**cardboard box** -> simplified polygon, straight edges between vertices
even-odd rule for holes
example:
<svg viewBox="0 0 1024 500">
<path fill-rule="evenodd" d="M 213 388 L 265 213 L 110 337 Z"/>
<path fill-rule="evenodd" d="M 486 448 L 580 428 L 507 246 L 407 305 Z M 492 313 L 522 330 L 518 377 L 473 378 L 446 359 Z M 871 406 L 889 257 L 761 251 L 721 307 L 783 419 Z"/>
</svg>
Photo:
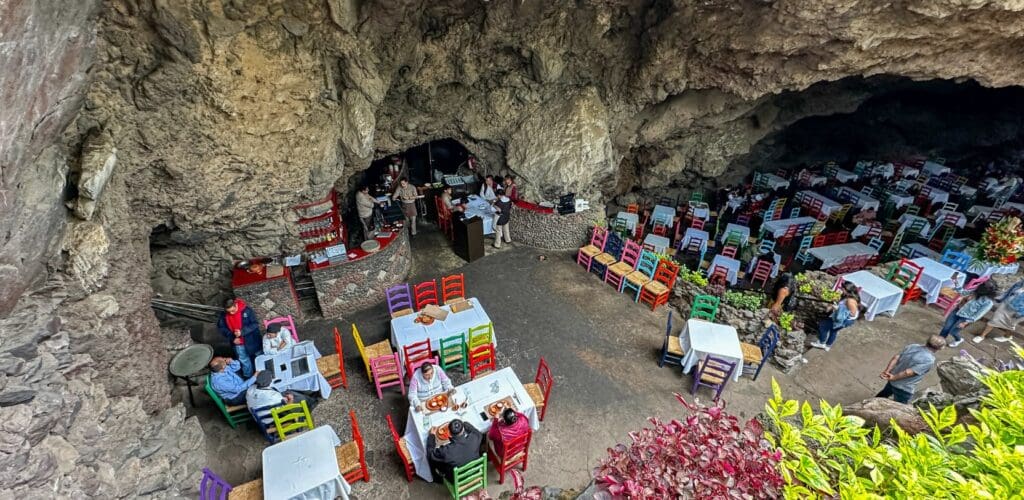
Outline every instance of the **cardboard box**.
<svg viewBox="0 0 1024 500">
<path fill-rule="evenodd" d="M 473 303 L 465 299 L 461 299 L 456 301 L 455 301 L 448 304 L 452 312 L 456 313 L 472 309 L 473 307 Z"/>
<path fill-rule="evenodd" d="M 444 321 L 447 317 L 449 313 L 443 309 L 436 305 L 431 304 L 424 307 L 419 313 L 431 317 L 437 320 Z"/>
<path fill-rule="evenodd" d="M 268 279 L 282 276 L 284 274 L 284 270 L 283 266 L 279 265 L 268 265 L 266 268 L 265 275 Z"/>
</svg>

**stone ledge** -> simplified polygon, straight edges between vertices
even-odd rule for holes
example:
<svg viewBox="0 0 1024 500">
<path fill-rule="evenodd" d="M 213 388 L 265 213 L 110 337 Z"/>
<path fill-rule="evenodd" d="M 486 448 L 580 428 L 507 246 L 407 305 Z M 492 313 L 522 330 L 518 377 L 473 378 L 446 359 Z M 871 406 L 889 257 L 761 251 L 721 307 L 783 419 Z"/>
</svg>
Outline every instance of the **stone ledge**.
<svg viewBox="0 0 1024 500">
<path fill-rule="evenodd" d="M 344 263 L 321 269 L 312 270 L 310 274 L 313 280 L 321 310 L 325 318 L 336 318 L 377 304 L 384 300 L 386 289 L 407 279 L 411 266 L 411 252 L 407 233 L 403 231 L 398 237 L 378 253 L 352 262 Z"/>
</svg>

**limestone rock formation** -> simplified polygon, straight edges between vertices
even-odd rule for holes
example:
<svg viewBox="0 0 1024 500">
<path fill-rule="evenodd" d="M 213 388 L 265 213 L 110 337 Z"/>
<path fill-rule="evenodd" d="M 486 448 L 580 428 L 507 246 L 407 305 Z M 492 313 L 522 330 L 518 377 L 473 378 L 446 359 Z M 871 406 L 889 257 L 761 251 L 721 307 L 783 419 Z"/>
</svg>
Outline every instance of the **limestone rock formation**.
<svg viewBox="0 0 1024 500">
<path fill-rule="evenodd" d="M 928 431 L 927 425 L 915 406 L 896 402 L 890 399 L 882 398 L 869 398 L 859 403 L 855 403 L 844 407 L 844 414 L 860 417 L 865 420 L 865 425 L 869 427 L 877 426 L 885 430 L 890 428 L 892 422 L 896 423 L 900 428 L 910 434 L 915 434 Z"/>
</svg>

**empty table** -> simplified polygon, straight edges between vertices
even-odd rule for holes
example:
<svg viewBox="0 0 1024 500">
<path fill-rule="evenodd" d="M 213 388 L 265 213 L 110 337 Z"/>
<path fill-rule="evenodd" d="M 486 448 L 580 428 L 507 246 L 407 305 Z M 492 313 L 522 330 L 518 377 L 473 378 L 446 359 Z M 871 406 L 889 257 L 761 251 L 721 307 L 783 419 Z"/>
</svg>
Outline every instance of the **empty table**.
<svg viewBox="0 0 1024 500">
<path fill-rule="evenodd" d="M 939 295 L 941 288 L 949 286 L 953 284 L 952 275 L 958 272 L 957 270 L 926 257 L 919 257 L 911 261 L 923 268 L 917 284 L 926 294 L 926 303 L 930 304 L 935 302 Z"/>
<path fill-rule="evenodd" d="M 635 231 L 636 227 L 638 223 L 638 213 L 622 212 L 617 212 L 616 219 L 623 220 L 626 224 L 627 229 L 631 232 Z"/>
<path fill-rule="evenodd" d="M 192 379 L 206 372 L 209 364 L 213 357 L 214 351 L 212 346 L 205 344 L 195 344 L 189 346 L 175 354 L 168 366 L 168 370 L 173 377 L 185 380 L 188 389 L 190 404 L 195 407 L 194 399 L 192 388 L 196 384 Z"/>
<path fill-rule="evenodd" d="M 967 220 L 966 216 L 962 213 L 953 211 L 944 210 L 940 210 L 935 213 L 935 218 L 936 224 L 941 225 L 946 217 L 948 215 L 955 219 L 955 225 L 961 228 L 965 227 Z"/>
<path fill-rule="evenodd" d="M 831 215 L 832 212 L 841 209 L 842 204 L 813 191 L 802 191 L 798 194 L 798 198 L 802 198 L 805 201 L 802 203 L 807 203 L 807 200 L 814 199 L 820 200 L 822 205 L 821 212 L 827 215 Z"/>
<path fill-rule="evenodd" d="M 672 225 L 676 214 L 675 208 L 662 205 L 656 205 L 653 209 L 651 218 L 652 222 L 658 221 L 662 221 L 667 225 Z"/>
<path fill-rule="evenodd" d="M 765 183 L 771 190 L 783 189 L 790 187 L 790 181 L 779 176 L 769 173 L 764 174 Z"/>
<path fill-rule="evenodd" d="M 933 161 L 926 161 L 922 168 L 925 172 L 932 176 L 940 175 L 945 173 L 950 172 L 950 168 L 948 167 Z"/>
<path fill-rule="evenodd" d="M 910 205 L 914 201 L 914 197 L 912 195 L 905 193 L 893 193 L 889 195 L 889 200 L 893 202 L 894 206 L 898 209 L 904 206 Z"/>
<path fill-rule="evenodd" d="M 727 280 L 730 284 L 735 285 L 737 281 L 737 275 L 740 268 L 740 262 L 736 259 L 720 255 L 715 255 L 707 271 L 707 276 L 710 277 L 715 267 L 723 267 L 727 269 Z"/>
<path fill-rule="evenodd" d="M 453 314 L 449 305 L 439 306 L 444 310 L 449 312 L 444 321 L 436 320 L 429 325 L 415 322 L 417 314 L 410 314 L 391 319 L 391 343 L 399 354 L 401 362 L 404 366 L 404 354 L 403 347 L 415 343 L 430 339 L 431 349 L 435 351 L 439 349 L 441 340 L 453 335 L 462 334 L 468 343 L 468 329 L 492 323 L 489 317 L 477 298 L 470 298 L 469 301 L 474 307 Z M 492 331 L 492 342 L 496 345 L 496 332 Z"/>
<path fill-rule="evenodd" d="M 920 169 L 916 167 L 905 166 L 902 171 L 902 177 L 907 178 L 913 177 L 916 178 L 920 173 Z"/>
<path fill-rule="evenodd" d="M 692 211 L 693 217 L 704 220 L 707 220 L 710 216 L 710 212 L 709 205 L 704 202 L 699 202 L 691 201 L 689 204 L 690 208 Z"/>
<path fill-rule="evenodd" d="M 782 219 L 769 221 L 765 221 L 762 225 L 763 229 L 771 234 L 776 238 L 783 236 L 789 227 L 796 225 L 813 224 L 818 221 L 813 217 L 804 216 L 790 219 Z"/>
<path fill-rule="evenodd" d="M 262 453 L 263 481 L 263 496 L 267 500 L 348 498 L 351 488 L 340 472 L 335 449 L 341 442 L 336 433 L 330 425 L 324 425 L 294 436 L 264 449 Z"/>
<path fill-rule="evenodd" d="M 779 269 L 781 262 L 781 255 L 777 253 L 772 252 L 774 262 L 770 273 L 770 277 L 773 278 L 777 277 Z M 748 274 L 752 273 L 756 266 L 758 259 L 753 257 L 748 264 L 747 272 Z"/>
<path fill-rule="evenodd" d="M 813 174 L 808 179 L 808 186 L 826 185 L 828 180 L 826 176 Z"/>
<path fill-rule="evenodd" d="M 929 235 L 931 226 L 930 222 L 926 219 L 922 217 L 910 214 L 903 214 L 898 220 L 901 224 L 898 230 L 900 233 L 908 228 L 916 221 L 922 221 L 924 224 L 919 234 L 926 237 Z"/>
<path fill-rule="evenodd" d="M 865 270 L 852 273 L 841 276 L 844 281 L 853 283 L 860 288 L 860 298 L 866 309 L 865 320 L 872 321 L 877 314 L 888 313 L 890 317 L 894 316 L 901 302 L 903 293 L 902 289 L 887 281 Z"/>
<path fill-rule="evenodd" d="M 665 253 L 672 242 L 667 237 L 661 236 L 651 233 L 645 235 L 644 244 L 645 247 L 651 247 L 657 253 Z"/>
<path fill-rule="evenodd" d="M 976 196 L 978 189 L 965 184 L 957 187 L 957 192 L 961 195 L 968 197 Z"/>
<path fill-rule="evenodd" d="M 750 235 L 750 227 L 732 223 L 728 223 L 725 229 L 719 234 L 719 241 L 724 243 L 730 233 L 737 233 L 740 238 L 740 242 L 741 246 L 745 245 L 748 243 Z"/>
<path fill-rule="evenodd" d="M 706 251 L 709 238 L 709 233 L 703 230 L 692 228 L 688 228 L 685 232 L 682 240 L 681 241 L 680 248 L 684 250 L 689 246 L 690 240 L 695 239 L 702 240 L 700 251 L 702 255 Z"/>
<path fill-rule="evenodd" d="M 847 243 L 810 248 L 807 253 L 822 261 L 821 269 L 826 269 L 835 265 L 842 263 L 846 258 L 854 256 L 868 256 L 877 255 L 876 251 L 870 247 L 860 242 Z"/>
<path fill-rule="evenodd" d="M 843 194 L 845 194 L 851 199 L 855 199 L 857 200 L 853 205 L 864 210 L 879 210 L 880 205 L 878 200 L 861 192 L 858 192 L 844 186 L 839 191 L 841 199 Z"/>
<path fill-rule="evenodd" d="M 939 253 L 919 243 L 915 242 L 904 246 L 910 254 L 905 257 L 912 259 L 919 257 L 926 257 L 934 259 L 940 259 L 941 257 Z"/>
<path fill-rule="evenodd" d="M 732 374 L 733 380 L 739 380 L 742 373 L 743 354 L 737 331 L 734 327 L 696 319 L 688 319 L 679 335 L 682 349 L 686 354 L 683 359 L 682 364 L 684 373 L 688 373 L 708 354 L 737 364 Z"/>
<path fill-rule="evenodd" d="M 855 181 L 860 177 L 855 173 L 841 168 L 836 170 L 836 178 L 839 182 L 844 183 Z"/>
</svg>

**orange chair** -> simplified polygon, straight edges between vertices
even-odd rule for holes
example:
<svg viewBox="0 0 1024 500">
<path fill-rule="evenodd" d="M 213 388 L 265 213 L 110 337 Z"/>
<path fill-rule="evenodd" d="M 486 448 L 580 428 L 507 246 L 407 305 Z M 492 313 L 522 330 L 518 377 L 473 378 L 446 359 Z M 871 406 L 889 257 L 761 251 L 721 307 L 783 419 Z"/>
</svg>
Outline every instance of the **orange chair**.
<svg viewBox="0 0 1024 500">
<path fill-rule="evenodd" d="M 423 282 L 414 286 L 414 294 L 416 310 L 420 310 L 427 305 L 437 305 L 438 301 L 436 281 L 432 280 Z"/>
<path fill-rule="evenodd" d="M 503 484 L 505 472 L 510 470 L 517 465 L 522 465 L 522 471 L 526 471 L 528 463 L 529 446 L 532 435 L 532 431 L 513 439 L 509 442 L 503 444 L 502 454 L 499 457 L 492 448 L 492 443 L 488 440 L 487 453 L 491 463 L 499 474 L 499 484 Z"/>
<path fill-rule="evenodd" d="M 432 361 L 435 365 L 437 362 L 437 358 L 431 356 L 431 349 L 430 340 L 428 339 L 423 341 L 403 346 L 403 354 L 405 363 L 406 373 L 411 379 L 413 373 L 423 362 Z"/>
<path fill-rule="evenodd" d="M 639 205 L 635 203 L 627 205 L 627 213 L 638 214 L 639 212 Z"/>
<path fill-rule="evenodd" d="M 316 360 L 318 370 L 325 378 L 332 388 L 343 387 L 347 389 L 347 379 L 344 368 L 344 358 L 340 334 L 336 326 L 334 328 L 334 337 L 336 350 L 335 354 L 323 356 Z"/>
<path fill-rule="evenodd" d="M 353 440 L 343 444 L 335 448 L 336 456 L 339 468 L 346 481 L 351 484 L 356 481 L 361 480 L 368 482 L 371 480 L 366 462 L 364 441 L 358 426 L 358 423 L 354 411 L 349 411 Z"/>
<path fill-rule="evenodd" d="M 639 296 L 640 303 L 647 303 L 651 305 L 653 311 L 659 306 L 667 303 L 671 291 L 678 275 L 680 269 L 678 265 L 668 260 L 661 260 L 658 265 L 652 280 L 644 285 Z"/>
<path fill-rule="evenodd" d="M 470 369 L 471 379 L 475 379 L 479 375 L 484 375 L 496 370 L 496 358 L 493 344 L 485 344 L 470 351 Z"/>
<path fill-rule="evenodd" d="M 553 378 L 550 370 L 544 358 L 541 356 L 534 383 L 524 384 L 524 387 L 531 398 L 534 401 L 535 407 L 540 408 L 539 420 L 543 421 L 545 417 L 549 402 L 550 391 L 553 386 Z"/>
<path fill-rule="evenodd" d="M 407 477 L 407 482 L 412 482 L 414 475 L 414 467 L 405 438 L 399 436 L 391 418 L 390 414 L 386 414 L 386 419 L 395 447 L 397 453 L 402 461 L 403 466 Z"/>
<path fill-rule="evenodd" d="M 458 298 L 465 298 L 464 279 L 464 275 L 461 274 L 447 276 L 442 278 L 441 283 L 442 303 L 447 304 Z"/>
</svg>

